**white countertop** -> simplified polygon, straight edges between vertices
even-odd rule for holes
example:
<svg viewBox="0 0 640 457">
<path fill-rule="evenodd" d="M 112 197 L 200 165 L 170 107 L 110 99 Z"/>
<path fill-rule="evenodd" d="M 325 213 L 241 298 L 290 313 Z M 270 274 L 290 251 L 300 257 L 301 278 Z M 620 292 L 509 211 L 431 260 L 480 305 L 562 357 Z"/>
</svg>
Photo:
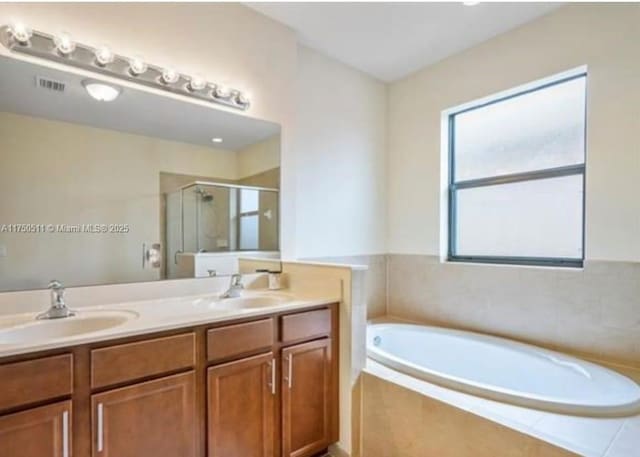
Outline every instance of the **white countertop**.
<svg viewBox="0 0 640 457">
<path fill-rule="evenodd" d="M 12 342 L 2 341 L 2 330 L 22 328 L 29 326 L 55 325 L 55 321 L 47 320 L 35 321 L 36 313 L 8 314 L 0 315 L 0 357 L 22 354 L 114 339 L 158 332 L 206 324 L 297 310 L 320 305 L 340 302 L 340 297 L 324 295 L 292 293 L 286 290 L 274 292 L 258 289 L 243 291 L 243 297 L 280 296 L 285 302 L 264 307 L 236 308 L 227 307 L 224 300 L 220 300 L 218 294 L 207 294 L 127 302 L 106 305 L 82 307 L 77 310 L 77 315 L 63 320 L 81 319 L 94 315 L 127 315 L 130 319 L 120 325 L 102 330 L 59 338 L 41 339 L 35 338 L 31 341 Z"/>
</svg>

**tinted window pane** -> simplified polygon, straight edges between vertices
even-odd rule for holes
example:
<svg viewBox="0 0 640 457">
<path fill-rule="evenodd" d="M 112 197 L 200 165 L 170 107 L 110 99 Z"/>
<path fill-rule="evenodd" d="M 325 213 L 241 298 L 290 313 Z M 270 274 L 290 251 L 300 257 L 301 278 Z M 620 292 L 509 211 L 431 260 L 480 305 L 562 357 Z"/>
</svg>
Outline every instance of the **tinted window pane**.
<svg viewBox="0 0 640 457">
<path fill-rule="evenodd" d="M 241 216 L 240 221 L 240 250 L 257 250 L 258 248 L 259 224 L 258 215 L 252 215 L 250 216 Z"/>
<path fill-rule="evenodd" d="M 240 208 L 240 212 L 243 213 L 249 212 L 258 211 L 259 205 L 259 191 L 250 189 L 241 189 Z"/>
<path fill-rule="evenodd" d="M 455 180 L 459 181 L 584 163 L 585 113 L 585 76 L 576 79 L 514 97 L 483 107 L 454 115 Z"/>
<path fill-rule="evenodd" d="M 463 256 L 533 257 L 558 258 L 582 258 L 582 226 L 583 178 L 581 174 L 563 177 L 534 180 L 509 184 L 461 189 L 457 192 L 456 213 L 457 211 L 456 255 Z"/>
</svg>

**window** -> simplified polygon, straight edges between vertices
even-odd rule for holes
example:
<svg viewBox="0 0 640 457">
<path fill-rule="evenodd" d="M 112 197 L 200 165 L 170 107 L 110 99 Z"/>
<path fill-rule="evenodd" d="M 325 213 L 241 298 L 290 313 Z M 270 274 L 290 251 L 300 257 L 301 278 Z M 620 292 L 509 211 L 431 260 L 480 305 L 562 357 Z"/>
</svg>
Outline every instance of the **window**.
<svg viewBox="0 0 640 457">
<path fill-rule="evenodd" d="M 586 74 L 580 74 L 449 114 L 449 234 L 448 259 L 454 261 L 540 265 L 582 266 L 584 255 L 584 204 L 586 101 Z"/>
<path fill-rule="evenodd" d="M 259 249 L 259 212 L 260 194 L 258 190 L 244 188 L 240 189 L 239 210 L 239 250 L 255 250 Z"/>
</svg>

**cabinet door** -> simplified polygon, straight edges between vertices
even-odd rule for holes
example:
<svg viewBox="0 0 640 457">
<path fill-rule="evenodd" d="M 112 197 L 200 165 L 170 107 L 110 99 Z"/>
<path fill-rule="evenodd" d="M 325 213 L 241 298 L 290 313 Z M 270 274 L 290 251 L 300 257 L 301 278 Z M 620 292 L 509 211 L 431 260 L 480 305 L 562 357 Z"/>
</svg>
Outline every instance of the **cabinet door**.
<svg viewBox="0 0 640 457">
<path fill-rule="evenodd" d="M 300 457 L 312 455 L 324 449 L 330 444 L 331 434 L 330 430 L 331 420 L 331 339 L 324 339 L 294 346 L 282 350 L 282 411 L 283 457 Z"/>
<path fill-rule="evenodd" d="M 92 418 L 93 457 L 140 457 L 165 456 L 196 457 L 196 423 L 195 378 L 193 371 L 110 391 L 92 396 Z"/>
<path fill-rule="evenodd" d="M 276 393 L 276 364 L 271 353 L 208 368 L 208 457 L 274 457 L 274 400 Z"/>
<path fill-rule="evenodd" d="M 67 401 L 54 404 L 0 417 L 0 456 L 23 457 L 71 457 L 71 401 Z"/>
</svg>

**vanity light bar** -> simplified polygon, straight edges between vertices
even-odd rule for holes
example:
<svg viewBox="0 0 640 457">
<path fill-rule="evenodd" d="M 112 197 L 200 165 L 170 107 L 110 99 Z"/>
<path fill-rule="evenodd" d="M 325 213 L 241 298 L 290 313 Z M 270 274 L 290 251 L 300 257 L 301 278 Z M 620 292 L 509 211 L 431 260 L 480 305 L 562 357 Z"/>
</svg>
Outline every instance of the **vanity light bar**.
<svg viewBox="0 0 640 457">
<path fill-rule="evenodd" d="M 222 85 L 209 82 L 199 75 L 190 76 L 185 75 L 172 68 L 164 68 L 148 63 L 138 57 L 131 58 L 115 54 L 107 46 L 94 47 L 75 42 L 70 35 L 65 33 L 55 36 L 31 29 L 21 24 L 0 26 L 0 41 L 8 50 L 79 68 L 182 95 L 242 110 L 248 109 L 251 103 L 241 91 L 233 89 L 226 89 Z"/>
</svg>

